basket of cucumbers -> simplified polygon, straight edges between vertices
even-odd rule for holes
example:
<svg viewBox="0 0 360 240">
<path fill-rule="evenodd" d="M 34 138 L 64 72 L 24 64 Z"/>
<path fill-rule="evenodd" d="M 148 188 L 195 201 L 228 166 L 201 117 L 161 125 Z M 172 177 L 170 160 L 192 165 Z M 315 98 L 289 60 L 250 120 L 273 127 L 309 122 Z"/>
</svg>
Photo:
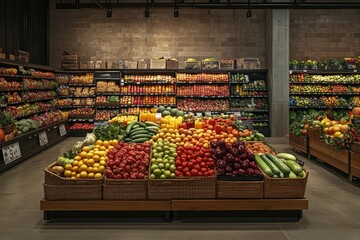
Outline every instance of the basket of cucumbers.
<svg viewBox="0 0 360 240">
<path fill-rule="evenodd" d="M 264 174 L 264 198 L 304 198 L 309 173 L 298 163 L 296 158 L 294 155 L 286 153 L 279 153 L 275 155 L 269 153 L 265 154 L 258 154 L 254 157 L 257 164 Z"/>
</svg>

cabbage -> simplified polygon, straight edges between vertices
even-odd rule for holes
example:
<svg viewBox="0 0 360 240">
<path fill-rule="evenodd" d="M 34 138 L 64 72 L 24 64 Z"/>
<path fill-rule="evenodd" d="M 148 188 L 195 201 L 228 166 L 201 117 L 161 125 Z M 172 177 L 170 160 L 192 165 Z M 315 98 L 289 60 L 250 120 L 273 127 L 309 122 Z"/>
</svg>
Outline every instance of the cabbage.
<svg viewBox="0 0 360 240">
<path fill-rule="evenodd" d="M 69 159 L 62 156 L 59 156 L 56 162 L 58 166 L 59 165 L 62 166 L 66 165 L 66 161 L 69 160 Z"/>
<path fill-rule="evenodd" d="M 91 133 L 87 133 L 84 143 L 86 145 L 92 145 L 96 143 L 96 138 L 95 134 Z"/>
<path fill-rule="evenodd" d="M 80 153 L 83 145 L 83 142 L 79 141 L 73 146 L 73 148 L 72 149 L 74 153 Z"/>
</svg>

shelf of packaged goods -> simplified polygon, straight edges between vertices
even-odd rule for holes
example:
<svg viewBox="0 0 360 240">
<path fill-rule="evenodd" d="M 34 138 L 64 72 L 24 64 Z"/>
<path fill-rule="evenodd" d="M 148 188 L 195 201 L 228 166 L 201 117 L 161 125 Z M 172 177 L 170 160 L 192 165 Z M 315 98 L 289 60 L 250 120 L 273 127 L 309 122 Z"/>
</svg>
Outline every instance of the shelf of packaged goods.
<svg viewBox="0 0 360 240">
<path fill-rule="evenodd" d="M 247 112 L 260 112 L 258 113 L 262 112 L 260 113 L 265 112 L 269 112 L 269 110 L 256 110 L 242 109 L 231 108 L 230 110 L 232 111 Z"/>
<path fill-rule="evenodd" d="M 120 104 L 120 107 L 124 108 L 131 107 L 155 107 L 161 105 L 165 106 L 165 107 L 169 106 L 170 107 L 176 107 L 176 104 L 128 104 L 126 105 Z"/>
<path fill-rule="evenodd" d="M 198 85 L 196 84 L 201 85 L 227 85 L 230 83 L 228 82 L 223 82 L 207 81 L 190 81 L 188 82 L 177 82 L 177 85 Z"/>
<path fill-rule="evenodd" d="M 162 82 L 158 81 L 160 82 L 121 82 L 121 85 L 173 85 L 176 83 L 174 82 Z"/>
<path fill-rule="evenodd" d="M 6 164 L 5 163 L 3 154 L 0 154 L 0 172 L 3 172 L 11 168 L 24 161 L 46 149 L 62 140 L 67 137 L 67 132 L 63 132 L 60 134 L 59 126 L 67 123 L 67 120 L 62 120 L 39 128 L 28 132 L 18 136 L 11 140 L 0 144 L 0 148 L 3 149 L 10 145 L 18 143 L 21 154 L 20 158 L 14 160 Z M 47 140 L 48 138 L 48 143 L 43 146 L 40 146 L 39 138 L 38 134 L 42 132 L 46 132 Z"/>
<path fill-rule="evenodd" d="M 261 95 L 253 96 L 249 95 L 245 96 L 235 96 L 233 95 L 229 97 L 234 98 L 266 98 L 269 96 L 265 95 Z"/>
<path fill-rule="evenodd" d="M 71 87 L 96 87 L 96 84 L 73 84 L 69 83 L 68 86 Z"/>
<path fill-rule="evenodd" d="M 323 93 L 319 92 L 317 93 L 315 92 L 311 93 L 303 92 L 301 93 L 289 93 L 289 95 L 300 96 L 306 95 L 309 96 L 315 95 L 317 96 L 321 95 L 319 96 L 359 96 L 360 94 L 360 93 L 333 93 L 335 92 L 327 93 Z"/>
<path fill-rule="evenodd" d="M 360 85 L 360 82 L 289 82 L 289 84 L 306 85 L 336 85 L 334 84 L 339 85 Z"/>
<path fill-rule="evenodd" d="M 357 74 L 358 72 L 358 70 L 337 70 L 333 69 L 335 70 L 289 70 L 289 74 L 305 73 L 308 74 L 324 75 L 335 74 L 333 75 L 344 74 Z"/>
<path fill-rule="evenodd" d="M 42 101 L 47 101 L 52 100 L 56 97 L 52 98 L 38 99 L 27 100 L 29 101 L 23 101 L 11 103 L 9 103 L 5 105 L 0 105 L 0 107 L 4 107 L 17 105 L 22 104 L 37 102 Z"/>
<path fill-rule="evenodd" d="M 48 111 L 56 109 L 53 107 L 46 109 L 30 113 L 20 116 L 15 117 L 14 119 L 18 120 L 21 119 L 26 118 L 32 116 L 36 114 L 40 114 Z"/>
<path fill-rule="evenodd" d="M 24 78 L 38 79 L 53 80 L 54 80 L 54 78 L 40 77 L 28 75 L 4 75 L 0 74 L 0 77 L 7 78 L 11 78 L 21 80 Z"/>
<path fill-rule="evenodd" d="M 229 98 L 229 96 L 201 96 L 191 95 L 187 95 L 183 96 L 177 95 L 177 98 L 197 98 L 212 99 L 225 98 Z"/>
<path fill-rule="evenodd" d="M 102 221 L 107 218 L 111 220 L 115 217 L 121 221 L 128 221 L 129 217 L 135 221 L 144 221 L 144 218 L 155 221 L 173 221 L 192 222 L 196 221 L 203 222 L 218 222 L 229 221 L 252 222 L 257 221 L 262 222 L 285 221 L 294 222 L 299 221 L 302 217 L 302 211 L 309 208 L 309 204 L 306 198 L 301 199 L 183 199 L 161 200 L 81 200 L 74 201 L 70 200 L 64 201 L 48 201 L 43 198 L 40 202 L 40 210 L 44 212 L 44 220 L 56 220 L 82 217 L 86 220 L 90 215 L 92 219 L 97 218 Z M 131 217 L 132 216 L 137 216 L 137 218 Z"/>
<path fill-rule="evenodd" d="M 99 96 L 99 95 L 102 96 L 100 95 L 107 96 L 118 96 L 122 95 L 118 92 L 97 92 L 96 95 Z"/>
<path fill-rule="evenodd" d="M 121 93 L 122 96 L 174 96 L 177 94 L 173 93 Z"/>
<path fill-rule="evenodd" d="M 330 109 L 328 108 L 335 109 L 352 109 L 352 107 L 348 106 L 344 107 L 340 107 L 324 106 L 291 106 L 288 108 L 293 109 Z"/>
</svg>

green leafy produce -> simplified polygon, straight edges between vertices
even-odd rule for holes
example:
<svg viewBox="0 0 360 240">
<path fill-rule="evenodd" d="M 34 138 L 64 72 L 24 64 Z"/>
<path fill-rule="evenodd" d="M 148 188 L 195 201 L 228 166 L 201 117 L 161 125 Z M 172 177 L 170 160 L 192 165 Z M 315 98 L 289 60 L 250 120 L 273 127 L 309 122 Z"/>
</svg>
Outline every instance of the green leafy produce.
<svg viewBox="0 0 360 240">
<path fill-rule="evenodd" d="M 95 134 L 96 139 L 105 141 L 103 140 L 111 140 L 118 139 L 116 140 L 121 141 L 124 139 L 125 133 L 125 127 L 117 123 L 114 124 L 102 126 L 98 126 L 93 129 L 93 134 Z"/>
</svg>

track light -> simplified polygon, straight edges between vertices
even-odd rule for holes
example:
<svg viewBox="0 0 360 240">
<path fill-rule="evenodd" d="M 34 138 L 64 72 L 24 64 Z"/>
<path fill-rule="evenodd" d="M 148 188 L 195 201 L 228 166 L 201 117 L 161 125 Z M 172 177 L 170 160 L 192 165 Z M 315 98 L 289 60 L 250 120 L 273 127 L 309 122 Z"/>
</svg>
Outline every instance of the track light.
<svg viewBox="0 0 360 240">
<path fill-rule="evenodd" d="M 247 14 L 247 18 L 251 18 L 252 14 L 252 13 L 250 9 L 248 9 Z"/>
<path fill-rule="evenodd" d="M 174 17 L 177 18 L 179 17 L 179 10 L 176 6 L 174 9 Z"/>
<path fill-rule="evenodd" d="M 149 8 L 147 7 L 145 11 L 145 15 L 144 13 L 145 17 L 145 18 L 149 18 L 150 16 Z"/>
<path fill-rule="evenodd" d="M 112 8 L 108 8 L 110 9 L 107 9 L 107 18 L 111 18 L 112 16 Z"/>
</svg>

